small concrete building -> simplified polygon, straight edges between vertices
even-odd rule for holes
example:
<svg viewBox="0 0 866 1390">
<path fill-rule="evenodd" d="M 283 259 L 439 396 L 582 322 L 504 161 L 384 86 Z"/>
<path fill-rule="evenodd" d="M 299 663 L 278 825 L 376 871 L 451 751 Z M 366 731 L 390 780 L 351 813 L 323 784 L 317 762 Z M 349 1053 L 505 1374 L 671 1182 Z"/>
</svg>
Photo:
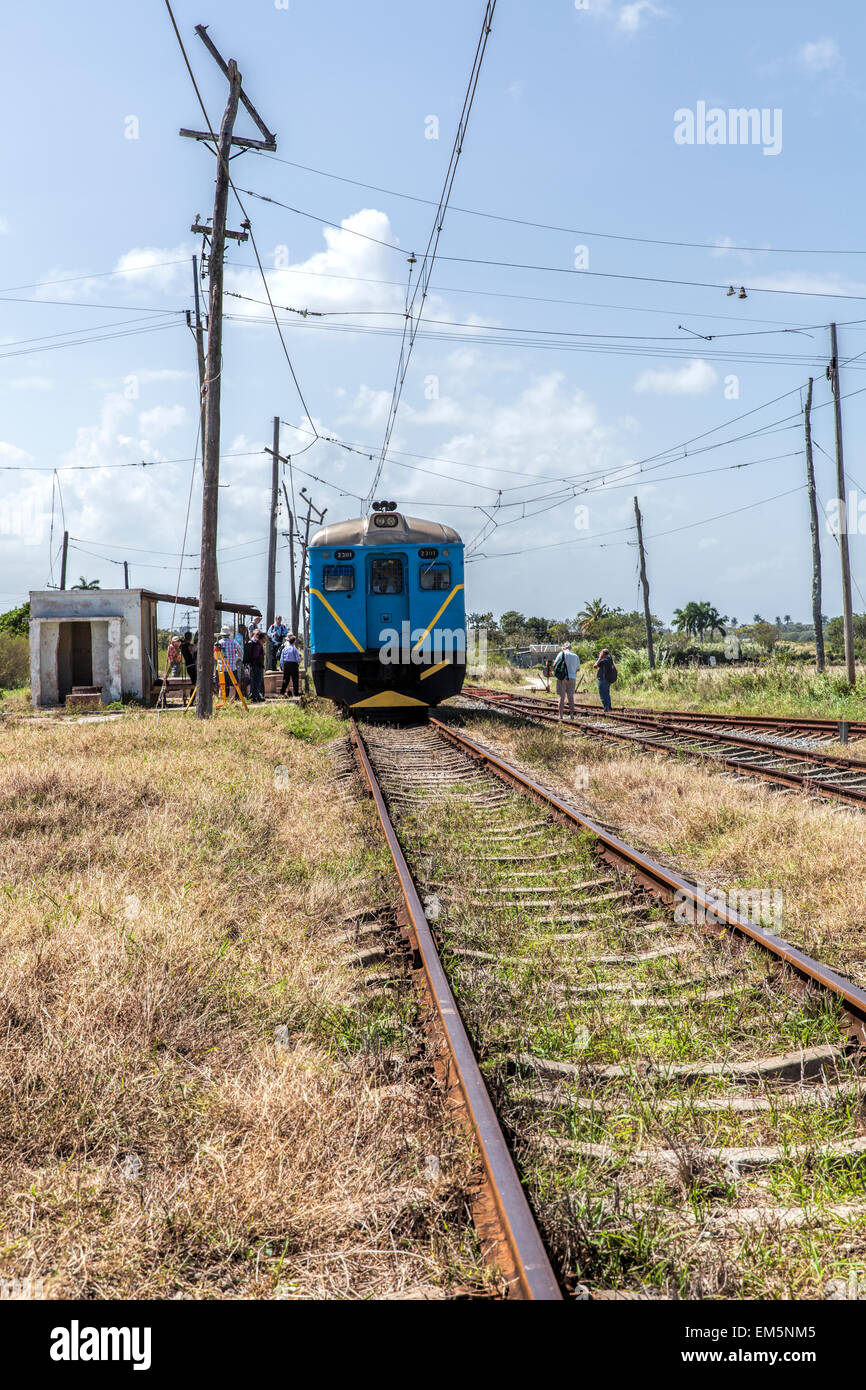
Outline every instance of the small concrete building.
<svg viewBox="0 0 866 1390">
<path fill-rule="evenodd" d="M 149 705 L 164 673 L 158 670 L 157 604 L 161 602 L 196 609 L 197 599 L 156 593 L 145 589 L 47 590 L 30 592 L 30 640 L 31 702 L 34 707 L 55 707 L 64 703 L 75 687 L 97 687 L 103 704 L 129 698 Z M 253 606 L 220 604 L 217 612 L 259 614 Z"/>
</svg>

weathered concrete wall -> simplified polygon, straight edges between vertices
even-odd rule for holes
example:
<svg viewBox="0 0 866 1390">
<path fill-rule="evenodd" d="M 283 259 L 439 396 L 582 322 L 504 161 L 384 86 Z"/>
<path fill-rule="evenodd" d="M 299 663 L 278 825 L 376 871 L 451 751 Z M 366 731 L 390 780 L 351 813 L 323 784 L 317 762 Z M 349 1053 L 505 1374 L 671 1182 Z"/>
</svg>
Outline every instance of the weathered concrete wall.
<svg viewBox="0 0 866 1390">
<path fill-rule="evenodd" d="M 58 651 L 61 645 L 61 623 L 89 622 L 91 626 L 92 684 L 102 686 L 104 700 L 108 702 L 126 697 L 144 701 L 149 695 L 150 683 L 146 676 L 142 640 L 142 599 L 141 590 L 52 590 L 31 592 L 30 650 L 31 654 L 31 701 L 34 706 L 56 705 L 60 698 L 58 683 Z"/>
</svg>

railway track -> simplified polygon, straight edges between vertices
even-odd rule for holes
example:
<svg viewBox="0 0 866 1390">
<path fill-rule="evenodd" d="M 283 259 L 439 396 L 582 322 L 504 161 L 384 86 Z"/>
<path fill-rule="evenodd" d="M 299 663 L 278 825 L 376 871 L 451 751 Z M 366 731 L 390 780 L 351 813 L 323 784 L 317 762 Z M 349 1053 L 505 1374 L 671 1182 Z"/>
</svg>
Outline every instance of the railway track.
<svg viewBox="0 0 866 1390">
<path fill-rule="evenodd" d="M 456 728 L 434 720 L 415 730 L 351 726 L 351 739 L 399 876 L 410 942 L 484 1166 L 487 1206 L 500 1230 L 494 1249 L 516 1297 L 655 1298 L 827 1297 L 831 1283 L 855 1277 L 866 1261 L 865 991 L 624 843 Z"/>
<path fill-rule="evenodd" d="M 645 750 L 714 759 L 738 775 L 761 778 L 789 788 L 801 789 L 822 797 L 866 808 L 866 761 L 830 754 L 805 743 L 814 743 L 815 734 L 795 736 L 785 741 L 764 734 L 747 732 L 739 725 L 720 727 L 703 715 L 669 717 L 668 713 L 640 713 L 623 709 L 607 715 L 587 710 L 564 718 L 563 727 L 603 739 L 624 741 Z M 462 693 L 468 698 L 537 722 L 559 725 L 558 714 L 549 701 L 534 697 L 469 687 Z"/>
<path fill-rule="evenodd" d="M 782 715 L 777 716 L 722 713 L 694 713 L 685 711 L 622 706 L 616 713 L 645 721 L 692 724 L 697 722 L 712 727 L 729 729 L 735 732 L 767 733 L 780 737 L 790 737 L 829 742 L 838 740 L 840 721 L 831 719 L 806 716 Z M 484 696 L 501 701 L 515 701 L 551 706 L 552 702 L 523 692 L 518 694 L 476 686 L 466 685 L 461 693 L 472 696 Z M 854 740 L 866 738 L 866 721 L 847 721 L 848 737 Z M 593 702 L 581 703 L 579 698 L 576 702 L 581 714 L 596 715 L 599 707 Z"/>
</svg>

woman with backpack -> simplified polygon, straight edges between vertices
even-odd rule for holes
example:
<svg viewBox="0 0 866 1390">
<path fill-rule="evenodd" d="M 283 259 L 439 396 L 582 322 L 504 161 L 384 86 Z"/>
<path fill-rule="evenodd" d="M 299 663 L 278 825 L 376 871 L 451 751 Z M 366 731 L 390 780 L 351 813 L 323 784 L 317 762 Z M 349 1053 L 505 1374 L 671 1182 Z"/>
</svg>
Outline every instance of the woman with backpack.
<svg viewBox="0 0 866 1390">
<path fill-rule="evenodd" d="M 616 681 L 618 672 L 608 648 L 602 648 L 595 663 L 598 689 L 604 712 L 610 712 L 612 708 L 610 696 L 610 685 Z"/>
<path fill-rule="evenodd" d="M 565 642 L 553 663 L 552 672 L 556 679 L 556 691 L 559 698 L 559 719 L 561 723 L 566 697 L 568 698 L 570 715 L 575 714 L 574 696 L 577 674 L 580 668 L 580 661 L 578 655 L 571 651 L 570 643 Z"/>
</svg>

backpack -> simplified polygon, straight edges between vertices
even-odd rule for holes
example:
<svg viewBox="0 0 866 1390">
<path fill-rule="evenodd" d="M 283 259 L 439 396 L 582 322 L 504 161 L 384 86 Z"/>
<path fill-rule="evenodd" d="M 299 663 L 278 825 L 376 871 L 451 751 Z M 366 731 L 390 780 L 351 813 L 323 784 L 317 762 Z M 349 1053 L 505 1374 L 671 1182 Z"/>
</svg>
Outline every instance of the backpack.
<svg viewBox="0 0 866 1390">
<path fill-rule="evenodd" d="M 618 677 L 618 671 L 616 666 L 614 663 L 612 658 L 610 658 L 610 669 L 609 684 L 615 683 Z"/>
<path fill-rule="evenodd" d="M 563 680 L 567 678 L 568 674 L 568 670 L 563 651 L 560 652 L 553 664 L 552 671 L 553 676 L 558 680 Z"/>
</svg>

